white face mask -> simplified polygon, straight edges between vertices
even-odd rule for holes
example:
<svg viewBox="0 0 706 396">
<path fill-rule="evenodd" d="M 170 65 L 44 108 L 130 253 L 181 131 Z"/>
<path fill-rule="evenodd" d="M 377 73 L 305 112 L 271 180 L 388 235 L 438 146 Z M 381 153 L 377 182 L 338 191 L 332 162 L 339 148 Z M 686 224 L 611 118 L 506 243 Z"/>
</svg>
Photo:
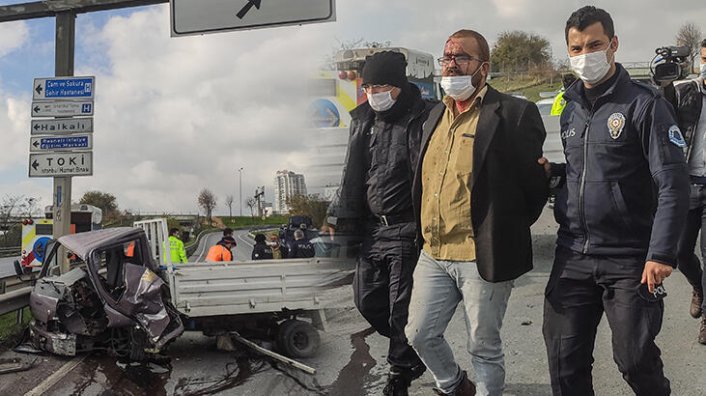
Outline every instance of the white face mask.
<svg viewBox="0 0 706 396">
<path fill-rule="evenodd" d="M 371 94 L 367 94 L 368 102 L 372 109 L 377 112 L 382 112 L 387 110 L 391 108 L 394 104 L 396 100 L 392 98 L 391 91 L 384 92 L 375 93 Z"/>
<path fill-rule="evenodd" d="M 465 75 L 461 76 L 443 76 L 441 79 L 441 85 L 447 95 L 457 101 L 463 101 L 469 98 L 475 90 L 475 87 L 472 82 L 473 75 Z"/>
<path fill-rule="evenodd" d="M 608 61 L 607 50 L 603 50 L 570 57 L 571 68 L 578 77 L 585 82 L 591 84 L 595 84 L 605 77 L 610 68 L 610 64 Z"/>
<path fill-rule="evenodd" d="M 705 79 L 706 79 L 706 63 L 700 65 L 700 76 Z"/>
</svg>

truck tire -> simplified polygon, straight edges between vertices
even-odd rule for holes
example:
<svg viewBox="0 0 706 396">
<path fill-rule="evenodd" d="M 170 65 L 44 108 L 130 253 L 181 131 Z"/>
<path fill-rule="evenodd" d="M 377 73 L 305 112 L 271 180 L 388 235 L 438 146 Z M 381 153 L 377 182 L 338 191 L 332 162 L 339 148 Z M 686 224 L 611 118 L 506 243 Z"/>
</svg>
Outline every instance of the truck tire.
<svg viewBox="0 0 706 396">
<path fill-rule="evenodd" d="M 277 337 L 277 344 L 282 353 L 293 358 L 305 358 L 314 356 L 317 351 L 320 344 L 320 337 L 316 329 L 310 324 L 303 321 L 292 319 L 287 319 L 280 325 Z"/>
<path fill-rule="evenodd" d="M 142 330 L 134 329 L 130 329 L 129 338 L 130 345 L 129 346 L 129 357 L 130 361 L 137 361 L 137 362 L 145 360 L 146 356 L 145 349 L 147 340 L 147 336 Z"/>
</svg>

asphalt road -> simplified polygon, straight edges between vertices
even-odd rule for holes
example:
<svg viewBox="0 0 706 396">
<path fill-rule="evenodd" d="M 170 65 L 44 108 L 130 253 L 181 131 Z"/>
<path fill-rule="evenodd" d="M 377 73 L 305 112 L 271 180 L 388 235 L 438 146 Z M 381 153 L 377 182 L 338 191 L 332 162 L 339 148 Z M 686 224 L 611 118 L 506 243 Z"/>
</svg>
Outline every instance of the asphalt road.
<svg viewBox="0 0 706 396">
<path fill-rule="evenodd" d="M 372 332 L 354 308 L 328 312 L 328 330 L 321 333 L 322 344 L 316 357 L 300 360 L 318 370 L 313 376 L 259 357 L 242 346 L 231 352 L 218 351 L 215 347 L 215 339 L 198 333 L 187 333 L 169 347 L 169 363 L 159 367 L 126 367 L 112 358 L 95 354 L 71 360 L 48 356 L 39 357 L 33 370 L 0 376 L 0 394 L 18 394 L 73 395 L 233 395 L 256 396 L 299 395 L 334 395 L 351 396 L 380 395 L 385 382 L 385 374 L 388 368 L 385 361 L 386 339 Z M 546 211 L 534 229 L 535 270 L 516 280 L 502 332 L 506 356 L 507 382 L 505 395 L 529 396 L 550 394 L 546 355 L 541 333 L 543 294 L 553 256 L 555 227 L 550 212 Z M 672 384 L 673 395 L 681 396 L 703 396 L 706 382 L 704 375 L 706 348 L 695 341 L 699 322 L 687 315 L 691 291 L 683 276 L 677 272 L 664 282 L 669 295 L 665 300 L 666 310 L 663 327 L 657 342 L 662 350 L 666 373 Z M 596 394 L 600 396 L 625 396 L 634 394 L 621 378 L 612 359 L 610 333 L 605 319 L 600 325 L 596 345 L 593 375 Z M 465 350 L 466 336 L 463 312 L 459 310 L 446 331 L 446 337 L 463 369 L 470 370 L 470 358 Z M 410 395 L 430 395 L 434 379 L 426 372 L 411 388 Z M 15 358 L 30 362 L 35 356 L 6 352 L 0 356 L 0 364 Z"/>
<path fill-rule="evenodd" d="M 237 245 L 233 250 L 235 261 L 247 261 L 251 259 L 254 242 L 254 240 L 248 236 L 249 230 L 234 230 L 233 236 L 236 240 Z M 202 262 L 204 261 L 210 247 L 216 244 L 222 238 L 222 232 L 218 231 L 213 233 L 206 234 L 201 240 L 199 245 L 195 252 L 188 259 L 189 262 Z"/>
</svg>

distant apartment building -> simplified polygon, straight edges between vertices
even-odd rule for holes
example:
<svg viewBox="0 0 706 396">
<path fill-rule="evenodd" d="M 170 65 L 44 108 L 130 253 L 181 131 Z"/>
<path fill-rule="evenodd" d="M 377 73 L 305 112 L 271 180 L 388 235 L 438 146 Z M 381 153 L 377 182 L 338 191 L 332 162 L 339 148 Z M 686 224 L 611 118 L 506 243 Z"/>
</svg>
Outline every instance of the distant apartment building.
<svg viewBox="0 0 706 396">
<path fill-rule="evenodd" d="M 305 182 L 304 175 L 295 173 L 287 170 L 281 170 L 276 173 L 275 182 L 275 193 L 274 212 L 280 214 L 285 214 L 289 212 L 289 208 L 287 203 L 289 198 L 298 195 L 307 195 L 307 191 Z"/>
</svg>

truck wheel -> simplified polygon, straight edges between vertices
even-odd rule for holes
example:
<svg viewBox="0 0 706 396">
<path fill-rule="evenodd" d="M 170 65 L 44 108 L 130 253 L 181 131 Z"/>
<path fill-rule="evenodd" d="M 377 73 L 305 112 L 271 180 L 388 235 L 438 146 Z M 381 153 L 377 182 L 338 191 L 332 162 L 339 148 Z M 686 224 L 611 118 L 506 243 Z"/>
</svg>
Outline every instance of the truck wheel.
<svg viewBox="0 0 706 396">
<path fill-rule="evenodd" d="M 129 348 L 129 359 L 132 361 L 141 361 L 145 360 L 146 356 L 145 351 L 147 336 L 143 331 L 135 329 L 131 329 L 129 339 L 130 343 Z"/>
<path fill-rule="evenodd" d="M 305 358 L 314 356 L 320 344 L 320 337 L 317 331 L 310 323 L 298 320 L 290 319 L 285 321 L 281 324 L 278 332 L 277 341 L 280 350 L 286 355 L 293 358 Z"/>
</svg>

